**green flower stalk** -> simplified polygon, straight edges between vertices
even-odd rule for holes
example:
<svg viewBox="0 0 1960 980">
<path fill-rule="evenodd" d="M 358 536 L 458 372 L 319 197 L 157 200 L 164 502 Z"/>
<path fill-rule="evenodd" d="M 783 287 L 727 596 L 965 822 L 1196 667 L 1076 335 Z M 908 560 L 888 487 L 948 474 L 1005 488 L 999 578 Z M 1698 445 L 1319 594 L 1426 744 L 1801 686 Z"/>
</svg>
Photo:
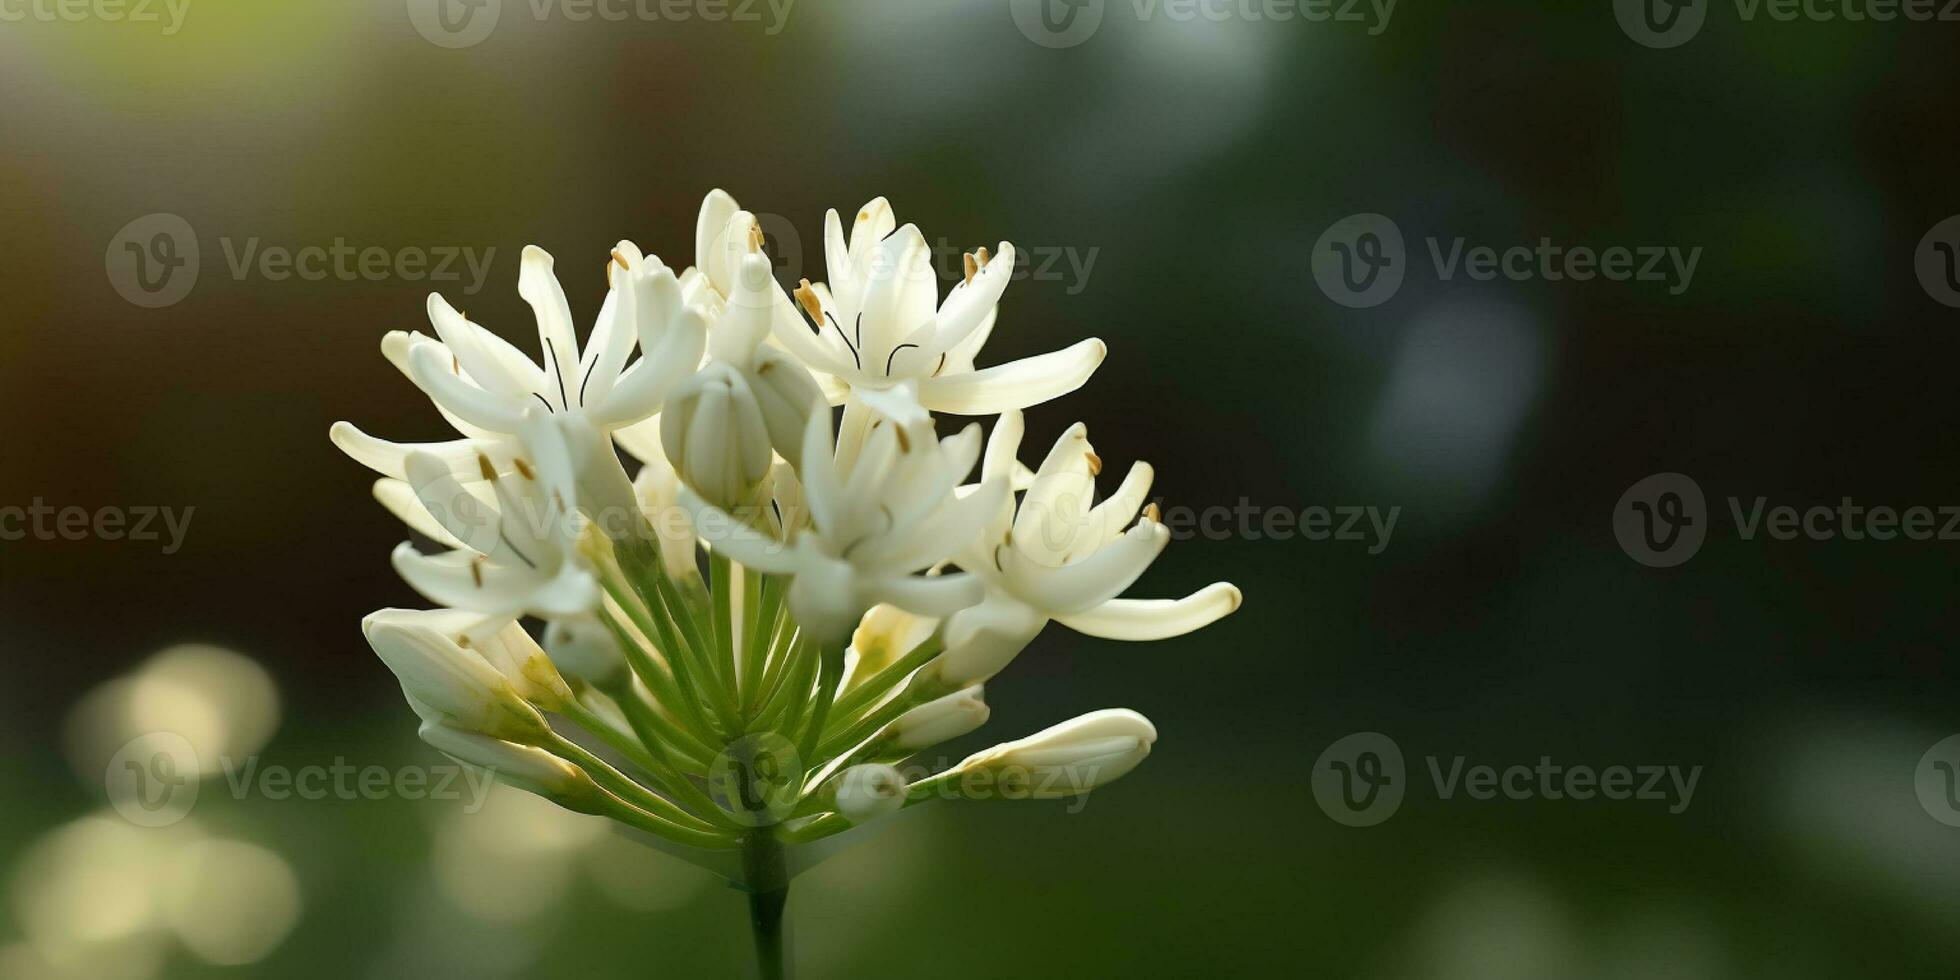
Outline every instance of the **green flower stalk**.
<svg viewBox="0 0 1960 980">
<path fill-rule="evenodd" d="M 428 303 L 435 335 L 390 333 L 382 349 L 459 431 L 450 442 L 398 445 L 337 423 L 333 441 L 380 474 L 374 497 L 442 551 L 397 547 L 394 567 L 439 609 L 378 611 L 362 624 L 373 650 L 399 679 L 431 747 L 572 810 L 603 815 L 747 891 L 761 976 L 790 976 L 785 913 L 801 850 L 939 798 L 1076 798 L 1135 769 L 1157 740 L 1154 725 L 1127 709 L 1102 710 L 979 752 L 935 775 L 918 757 L 984 726 L 990 714 L 981 684 L 1008 667 L 1051 621 L 1085 634 L 1125 640 L 1164 639 L 1202 627 L 1238 608 L 1238 590 L 1221 582 L 1178 600 L 1120 599 L 1170 538 L 1146 499 L 1152 470 L 1140 463 L 1104 501 L 1094 499 L 1101 465 L 1081 425 L 1068 429 L 1036 470 L 1020 464 L 1021 409 L 1080 388 L 1105 354 L 1100 340 L 998 367 L 975 367 L 1012 269 L 1012 246 L 974 253 L 942 302 L 923 236 L 879 198 L 859 210 L 848 239 L 834 210 L 824 229 L 828 282 L 777 287 L 756 219 L 719 190 L 706 198 L 697 227 L 695 264 L 678 272 L 622 241 L 605 264 L 606 300 L 582 349 L 550 256 L 527 248 L 519 288 L 539 322 L 539 363 L 435 297 Z M 942 439 L 932 414 L 1000 415 L 985 446 L 977 423 Z M 618 448 L 640 463 L 630 481 Z M 523 623 L 542 622 L 541 645 Z"/>
</svg>

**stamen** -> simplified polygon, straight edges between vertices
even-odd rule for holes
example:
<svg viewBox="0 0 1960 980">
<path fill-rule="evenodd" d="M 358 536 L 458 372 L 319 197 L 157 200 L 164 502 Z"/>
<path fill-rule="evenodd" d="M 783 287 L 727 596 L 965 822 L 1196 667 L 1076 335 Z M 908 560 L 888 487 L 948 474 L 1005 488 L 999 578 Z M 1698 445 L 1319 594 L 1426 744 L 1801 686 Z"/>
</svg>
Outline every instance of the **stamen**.
<svg viewBox="0 0 1960 980">
<path fill-rule="evenodd" d="M 894 430 L 898 443 L 901 454 L 909 454 L 911 446 L 909 438 L 903 426 L 895 426 Z"/>
<path fill-rule="evenodd" d="M 972 253 L 967 253 L 963 256 L 964 262 L 964 282 L 970 284 L 979 270 L 979 266 L 976 255 Z"/>
<path fill-rule="evenodd" d="M 481 589 L 484 583 L 481 568 L 482 563 L 486 560 L 480 556 L 471 562 L 470 567 L 471 573 L 476 587 Z"/>
<path fill-rule="evenodd" d="M 521 458 L 514 458 L 513 461 L 517 470 L 525 480 L 535 480 L 535 472 L 527 462 Z"/>
<path fill-rule="evenodd" d="M 611 260 L 606 267 L 606 280 L 610 289 L 614 284 L 614 269 L 629 270 L 628 262 L 616 247 L 611 253 Z"/>
<path fill-rule="evenodd" d="M 487 455 L 479 454 L 477 458 L 479 465 L 480 472 L 485 480 L 494 481 L 498 480 L 498 474 L 496 469 Z"/>
<path fill-rule="evenodd" d="M 765 236 L 758 223 L 752 223 L 749 229 L 747 245 L 751 253 L 759 252 L 763 249 L 765 242 Z"/>
<path fill-rule="evenodd" d="M 1144 507 L 1142 515 L 1144 519 L 1153 523 L 1161 523 L 1161 510 L 1155 502 L 1151 502 Z"/>
<path fill-rule="evenodd" d="M 807 278 L 802 278 L 793 293 L 795 297 L 813 323 L 813 330 L 819 330 L 823 319 L 822 309 L 819 299 Z"/>
<path fill-rule="evenodd" d="M 1085 452 L 1086 458 L 1091 476 L 1099 476 L 1103 469 L 1103 462 L 1099 456 L 1093 452 Z"/>
<path fill-rule="evenodd" d="M 984 269 L 989 262 L 991 257 L 988 249 L 984 246 L 981 246 L 976 249 L 977 261 L 979 266 Z"/>
</svg>

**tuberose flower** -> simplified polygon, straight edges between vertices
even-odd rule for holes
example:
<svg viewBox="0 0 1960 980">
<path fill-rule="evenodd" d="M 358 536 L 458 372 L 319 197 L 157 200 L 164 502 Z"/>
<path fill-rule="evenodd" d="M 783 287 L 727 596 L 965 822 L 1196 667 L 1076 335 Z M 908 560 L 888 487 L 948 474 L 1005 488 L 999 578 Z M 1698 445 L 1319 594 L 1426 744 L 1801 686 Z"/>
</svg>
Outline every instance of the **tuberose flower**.
<svg viewBox="0 0 1960 980">
<path fill-rule="evenodd" d="M 962 562 L 987 582 L 986 599 L 955 616 L 947 626 L 948 649 L 999 667 L 1052 620 L 1086 634 L 1118 640 L 1158 640 L 1203 628 L 1237 609 L 1242 599 L 1236 587 L 1220 581 L 1180 600 L 1117 599 L 1145 571 L 1168 543 L 1169 533 L 1145 502 L 1154 472 L 1147 463 L 1136 462 L 1117 489 L 1099 504 L 1095 500 L 1095 480 L 1104 465 L 1087 438 L 1086 427 L 1078 423 L 1063 433 L 1040 466 L 1018 505 L 1003 504 Z M 990 480 L 1009 480 L 1024 430 L 1019 411 L 1002 414 L 988 444 L 983 476 Z M 969 669 L 953 680 L 974 681 Z"/>
<path fill-rule="evenodd" d="M 874 427 L 862 452 L 847 470 L 836 466 L 827 411 L 811 417 L 804 441 L 802 483 L 811 523 L 786 545 L 719 513 L 701 514 L 715 509 L 692 494 L 697 526 L 711 522 L 723 530 L 711 543 L 746 566 L 766 572 L 794 576 L 788 603 L 799 624 L 826 643 L 841 643 L 870 607 L 882 601 L 917 614 L 941 618 L 980 599 L 980 582 L 965 574 L 917 575 L 949 557 L 963 542 L 971 539 L 1000 504 L 1007 487 L 998 481 L 985 482 L 962 498 L 953 492 L 977 459 L 980 448 L 977 425 L 942 441 L 934 435 L 929 421 L 908 426 L 894 422 Z"/>
<path fill-rule="evenodd" d="M 488 484 L 497 504 L 493 510 L 455 478 L 447 465 L 430 454 L 415 452 L 406 459 L 406 477 L 424 514 L 463 547 L 436 556 L 423 555 L 405 541 L 392 555 L 396 571 L 413 587 L 434 602 L 491 616 L 577 616 L 594 609 L 600 593 L 592 575 L 575 557 L 579 522 L 570 456 L 560 430 L 550 424 L 539 409 L 526 409 L 524 455 L 512 456 L 512 473 L 502 474 L 488 456 L 477 457 L 482 479 Z"/>
<path fill-rule="evenodd" d="M 829 384 L 833 402 L 844 402 L 846 392 L 901 424 L 915 422 L 931 410 L 973 416 L 1027 407 L 1080 388 L 1104 358 L 1106 345 L 1092 338 L 1064 350 L 978 370 L 974 360 L 994 326 L 998 303 L 1014 271 L 1014 247 L 1001 241 L 997 257 L 983 249 L 966 256 L 964 276 L 940 302 L 930 246 L 915 224 L 898 228 L 890 204 L 881 196 L 858 210 L 847 242 L 836 210 L 826 215 L 825 243 L 828 283 L 803 283 L 794 294 L 809 318 L 808 327 L 775 319 L 777 340 Z"/>
</svg>

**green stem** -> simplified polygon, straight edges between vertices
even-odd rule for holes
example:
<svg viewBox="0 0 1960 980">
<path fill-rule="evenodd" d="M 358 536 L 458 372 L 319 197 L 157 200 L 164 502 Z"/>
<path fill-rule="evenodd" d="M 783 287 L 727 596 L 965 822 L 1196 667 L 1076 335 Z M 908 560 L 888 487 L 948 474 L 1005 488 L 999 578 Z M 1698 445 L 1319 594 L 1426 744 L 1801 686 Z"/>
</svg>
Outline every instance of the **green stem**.
<svg viewBox="0 0 1960 980">
<path fill-rule="evenodd" d="M 894 686 L 901 682 L 943 652 L 943 643 L 938 633 L 879 672 L 851 689 L 838 699 L 835 716 L 842 719 L 853 718 Z"/>
<path fill-rule="evenodd" d="M 791 973 L 786 940 L 785 915 L 789 884 L 782 846 L 770 828 L 759 828 L 751 831 L 745 840 L 743 853 L 744 883 L 749 893 L 749 910 L 759 975 L 764 980 L 789 980 Z"/>
</svg>

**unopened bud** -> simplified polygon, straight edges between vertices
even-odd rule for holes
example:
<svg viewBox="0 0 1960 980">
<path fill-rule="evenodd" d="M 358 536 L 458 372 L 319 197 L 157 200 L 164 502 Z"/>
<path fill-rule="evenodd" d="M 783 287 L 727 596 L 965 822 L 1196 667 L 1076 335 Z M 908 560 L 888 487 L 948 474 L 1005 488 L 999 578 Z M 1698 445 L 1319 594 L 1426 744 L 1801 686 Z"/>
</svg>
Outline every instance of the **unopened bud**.
<svg viewBox="0 0 1960 980">
<path fill-rule="evenodd" d="M 683 481 L 705 500 L 726 511 L 736 512 L 751 502 L 768 471 L 773 457 L 770 436 L 754 391 L 735 366 L 715 363 L 693 376 L 671 397 L 661 415 L 661 438 L 666 454 Z"/>
<path fill-rule="evenodd" d="M 1144 716 L 1127 709 L 1105 709 L 1080 716 L 1022 739 L 1004 743 L 970 756 L 956 768 L 959 772 L 987 771 L 993 776 L 1003 796 L 1048 799 L 1076 796 L 1113 781 L 1134 769 L 1149 753 L 1157 735 L 1154 727 Z"/>
<path fill-rule="evenodd" d="M 983 688 L 976 685 L 911 709 L 890 724 L 881 737 L 883 744 L 891 749 L 911 753 L 965 735 L 981 727 L 990 718 L 990 709 L 983 699 Z"/>
<path fill-rule="evenodd" d="M 867 764 L 848 768 L 833 781 L 835 811 L 854 824 L 862 824 L 897 811 L 903 806 L 908 783 L 897 769 L 888 765 Z"/>
<path fill-rule="evenodd" d="M 417 732 L 424 741 L 459 762 L 486 770 L 500 780 L 581 812 L 593 812 L 601 792 L 584 770 L 540 748 L 518 744 L 426 720 Z"/>
<path fill-rule="evenodd" d="M 477 651 L 464 648 L 454 640 L 419 620 L 415 611 L 389 609 L 370 614 L 363 622 L 363 630 L 373 650 L 397 676 L 406 692 L 451 726 L 497 738 L 529 744 L 549 733 L 547 722 L 517 691 L 510 680 Z"/>
</svg>

